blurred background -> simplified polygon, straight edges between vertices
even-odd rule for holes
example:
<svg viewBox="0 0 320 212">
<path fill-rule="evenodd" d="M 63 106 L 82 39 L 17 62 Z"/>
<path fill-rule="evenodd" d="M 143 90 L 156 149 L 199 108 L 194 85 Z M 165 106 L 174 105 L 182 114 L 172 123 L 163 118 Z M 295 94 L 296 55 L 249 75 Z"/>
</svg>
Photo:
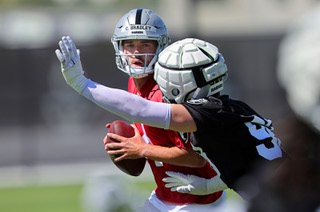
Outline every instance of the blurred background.
<svg viewBox="0 0 320 212">
<path fill-rule="evenodd" d="M 62 35 L 70 35 L 81 51 L 81 60 L 87 76 L 97 82 L 113 87 L 126 89 L 127 76 L 116 68 L 114 50 L 110 41 L 115 26 L 120 17 L 133 8 L 150 8 L 162 17 L 168 28 L 173 42 L 188 37 L 196 37 L 210 42 L 216 45 L 225 58 L 229 71 L 225 92 L 233 98 L 245 101 L 263 116 L 272 120 L 277 134 L 294 161 L 282 175 L 274 180 L 286 191 L 281 197 L 291 203 L 298 199 L 305 200 L 307 207 L 318 205 L 319 211 L 319 184 L 320 88 L 319 84 L 320 78 L 320 12 L 317 0 L 164 0 L 45 0 L 0 0 L 0 63 L 1 71 L 0 96 L 0 186 L 4 188 L 30 185 L 49 184 L 83 184 L 95 173 L 111 176 L 115 174 L 125 175 L 114 167 L 104 149 L 102 140 L 107 132 L 104 124 L 120 118 L 103 110 L 79 95 L 66 84 L 60 72 L 60 65 L 54 52 Z M 153 179 L 147 167 L 142 179 Z M 293 192 L 300 195 L 287 195 Z"/>
</svg>

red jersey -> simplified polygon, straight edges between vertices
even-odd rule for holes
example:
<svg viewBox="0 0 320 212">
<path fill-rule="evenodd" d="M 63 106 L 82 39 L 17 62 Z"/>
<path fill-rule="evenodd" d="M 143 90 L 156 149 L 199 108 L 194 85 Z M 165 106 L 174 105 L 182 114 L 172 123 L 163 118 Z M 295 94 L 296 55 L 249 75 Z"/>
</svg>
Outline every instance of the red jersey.
<svg viewBox="0 0 320 212">
<path fill-rule="evenodd" d="M 165 171 L 172 171 L 179 172 L 185 174 L 190 174 L 205 178 L 211 178 L 217 175 L 213 168 L 212 169 L 208 161 L 205 166 L 200 168 L 195 168 L 185 167 L 167 164 L 162 162 L 147 159 L 152 171 L 157 187 L 155 190 L 157 197 L 163 201 L 166 202 L 179 205 L 192 203 L 195 204 L 209 204 L 214 202 L 222 195 L 222 191 L 217 192 L 209 195 L 197 195 L 185 194 L 177 192 L 173 192 L 168 188 L 165 187 L 165 183 L 161 180 L 167 176 Z M 179 133 L 171 130 L 166 130 L 136 123 L 135 123 L 141 134 L 145 140 L 149 140 L 150 144 L 168 147 L 176 146 L 180 148 L 192 148 L 189 140 L 186 141 L 181 138 Z M 141 91 L 138 91 L 135 85 L 132 77 L 130 77 L 128 83 L 128 91 L 138 95 L 149 100 L 158 102 L 162 102 L 162 94 L 158 86 L 154 80 L 150 80 L 142 87 Z"/>
</svg>

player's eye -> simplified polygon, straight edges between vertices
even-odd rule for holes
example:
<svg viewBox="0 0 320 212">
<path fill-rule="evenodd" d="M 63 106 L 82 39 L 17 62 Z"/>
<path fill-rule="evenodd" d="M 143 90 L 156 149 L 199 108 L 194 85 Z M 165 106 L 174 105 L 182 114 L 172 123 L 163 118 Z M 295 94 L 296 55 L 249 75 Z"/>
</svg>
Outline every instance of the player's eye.
<svg viewBox="0 0 320 212">
<path fill-rule="evenodd" d="M 135 46 L 133 44 L 127 43 L 125 45 L 124 43 L 124 48 L 133 48 Z"/>
<path fill-rule="evenodd" d="M 143 45 L 142 43 L 142 47 L 150 47 L 152 45 L 148 43 L 144 43 Z"/>
</svg>

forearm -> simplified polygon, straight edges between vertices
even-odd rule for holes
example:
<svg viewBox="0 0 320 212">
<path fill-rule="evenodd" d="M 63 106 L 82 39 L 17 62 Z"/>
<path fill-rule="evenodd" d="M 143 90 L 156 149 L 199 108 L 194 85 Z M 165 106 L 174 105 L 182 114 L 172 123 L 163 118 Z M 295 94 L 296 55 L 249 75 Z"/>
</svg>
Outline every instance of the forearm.
<svg viewBox="0 0 320 212">
<path fill-rule="evenodd" d="M 85 85 L 86 87 L 82 89 L 81 94 L 90 100 L 104 109 L 121 117 L 125 119 L 133 122 L 142 123 L 152 126 L 161 128 L 168 129 L 170 124 L 170 115 L 171 113 L 170 104 L 149 101 L 142 98 L 136 95 L 130 93 L 123 90 L 110 88 L 97 83 L 92 81 L 88 79 Z"/>
<path fill-rule="evenodd" d="M 143 149 L 142 154 L 143 156 L 155 161 L 161 161 L 161 162 L 173 165 L 191 167 L 195 168 L 202 167 L 205 165 L 206 161 L 205 159 L 191 149 L 184 149 L 176 147 L 165 147 L 147 144 Z"/>
</svg>

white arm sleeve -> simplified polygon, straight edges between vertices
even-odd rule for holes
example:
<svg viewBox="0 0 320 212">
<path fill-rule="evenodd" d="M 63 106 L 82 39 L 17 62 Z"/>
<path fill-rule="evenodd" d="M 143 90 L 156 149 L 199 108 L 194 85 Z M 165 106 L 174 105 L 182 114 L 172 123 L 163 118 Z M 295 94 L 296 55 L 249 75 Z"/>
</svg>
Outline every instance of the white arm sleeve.
<svg viewBox="0 0 320 212">
<path fill-rule="evenodd" d="M 135 95 L 123 90 L 110 88 L 97 83 L 87 79 L 81 92 L 81 94 L 90 100 L 104 109 L 121 117 L 125 119 L 133 122 L 142 123 L 152 126 L 160 128 L 169 129 L 171 116 L 171 108 L 170 104 L 163 103 L 150 101 L 143 98 L 139 96 Z"/>
</svg>

